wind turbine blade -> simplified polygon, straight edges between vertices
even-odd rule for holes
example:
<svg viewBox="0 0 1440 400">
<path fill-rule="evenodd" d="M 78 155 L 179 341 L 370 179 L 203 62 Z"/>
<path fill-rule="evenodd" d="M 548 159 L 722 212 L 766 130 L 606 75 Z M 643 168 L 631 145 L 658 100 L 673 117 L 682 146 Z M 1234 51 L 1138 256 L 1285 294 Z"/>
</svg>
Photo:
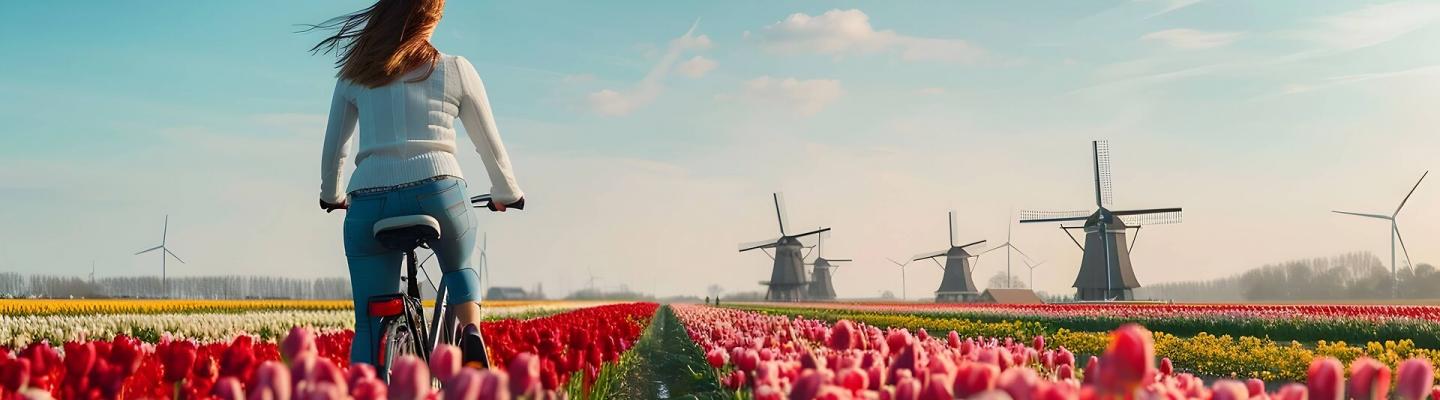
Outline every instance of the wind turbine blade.
<svg viewBox="0 0 1440 400">
<path fill-rule="evenodd" d="M 162 230 L 162 246 L 167 243 L 168 233 L 168 213 L 165 217 L 165 219 L 164 226 Z"/>
<path fill-rule="evenodd" d="M 159 249 L 163 248 L 163 245 L 160 245 L 135 253 L 135 255 L 138 255 L 150 252 Z"/>
<path fill-rule="evenodd" d="M 1331 211 L 1335 213 L 1350 215 L 1381 219 L 1386 220 L 1390 220 L 1394 219 L 1390 216 L 1387 216 L 1375 214 L 1358 213 L 1354 212 L 1338 211 Z"/>
<path fill-rule="evenodd" d="M 163 251 L 171 256 L 172 256 L 182 263 L 186 263 L 180 257 L 171 251 L 167 248 L 166 247 Z"/>
<path fill-rule="evenodd" d="M 1007 244 L 1009 243 L 994 247 L 993 247 L 976 254 L 974 255 L 977 256 L 981 255 L 1000 249 L 1005 248 L 1009 245 Z"/>
<path fill-rule="evenodd" d="M 949 249 L 945 249 L 947 250 L 942 250 L 928 253 L 924 253 L 918 254 L 912 257 L 912 261 L 918 261 L 937 257 L 945 255 L 948 253 Z"/>
<path fill-rule="evenodd" d="M 1392 217 L 1398 214 L 1403 207 L 1411 196 L 1422 182 L 1426 175 L 1428 175 L 1428 171 L 1425 171 L 1412 189 L 1402 201 L 1395 211 Z"/>
<path fill-rule="evenodd" d="M 902 263 L 897 261 L 893 259 L 887 257 L 886 259 L 896 265 L 902 267 L 906 266 L 910 262 Z"/>
<path fill-rule="evenodd" d="M 1399 241 L 1407 263 L 1407 266 L 1413 267 L 1413 265 L 1407 249 L 1404 243 L 1403 238 L 1398 228 L 1398 224 L 1392 224 L 1392 227 L 1396 236 Z"/>
<path fill-rule="evenodd" d="M 774 247 L 781 238 L 775 238 L 767 240 L 745 243 L 741 243 L 739 246 L 739 251 L 742 252 L 755 249 L 762 248 Z"/>
<path fill-rule="evenodd" d="M 1031 257 L 1029 256 L 1020 249 L 1012 244 L 1008 244 L 1006 245 L 1013 249 L 1020 254 L 1026 259 L 1031 259 Z"/>
</svg>

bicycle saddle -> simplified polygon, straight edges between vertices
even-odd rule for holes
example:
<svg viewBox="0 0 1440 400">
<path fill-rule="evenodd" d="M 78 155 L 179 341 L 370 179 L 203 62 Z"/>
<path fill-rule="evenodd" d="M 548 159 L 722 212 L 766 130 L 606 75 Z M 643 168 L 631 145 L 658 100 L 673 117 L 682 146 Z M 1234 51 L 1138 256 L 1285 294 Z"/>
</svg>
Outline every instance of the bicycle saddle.
<svg viewBox="0 0 1440 400">
<path fill-rule="evenodd" d="M 372 231 L 374 236 L 383 246 L 395 250 L 411 250 L 429 241 L 438 240 L 442 234 L 438 220 L 428 215 L 406 215 L 381 219 L 374 224 Z"/>
</svg>

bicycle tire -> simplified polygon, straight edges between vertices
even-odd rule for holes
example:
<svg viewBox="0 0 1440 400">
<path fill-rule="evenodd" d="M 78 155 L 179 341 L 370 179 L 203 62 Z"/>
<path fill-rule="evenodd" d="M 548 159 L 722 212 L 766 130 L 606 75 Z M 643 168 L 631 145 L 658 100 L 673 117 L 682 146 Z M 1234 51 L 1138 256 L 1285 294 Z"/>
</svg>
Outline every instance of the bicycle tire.
<svg viewBox="0 0 1440 400">
<path fill-rule="evenodd" d="M 381 322 L 381 334 L 377 348 L 376 360 L 380 365 L 376 372 L 386 383 L 390 382 L 392 368 L 395 360 L 405 355 L 413 355 L 419 357 L 420 353 L 416 347 L 415 332 L 404 318 L 388 317 Z"/>
</svg>

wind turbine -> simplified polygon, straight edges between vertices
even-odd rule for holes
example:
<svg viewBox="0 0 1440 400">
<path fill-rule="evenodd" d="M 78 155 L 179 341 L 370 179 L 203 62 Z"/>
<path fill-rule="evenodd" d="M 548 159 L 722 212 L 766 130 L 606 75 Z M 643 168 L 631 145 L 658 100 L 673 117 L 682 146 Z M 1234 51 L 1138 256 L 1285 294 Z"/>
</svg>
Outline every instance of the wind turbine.
<svg viewBox="0 0 1440 400">
<path fill-rule="evenodd" d="M 183 264 L 186 263 L 166 246 L 168 235 L 168 214 L 165 218 L 164 227 L 162 231 L 162 243 L 158 246 L 135 253 L 135 256 L 157 250 L 161 250 L 162 268 L 162 294 L 167 297 L 169 295 L 167 279 L 167 255 L 174 258 Z"/>
<path fill-rule="evenodd" d="M 1044 264 L 1045 260 L 1031 265 L 1028 259 L 1021 259 L 1025 263 L 1029 270 L 1030 279 L 1029 282 L 1030 290 L 1035 291 L 1035 286 L 1033 282 L 1033 275 L 1034 269 Z"/>
<path fill-rule="evenodd" d="M 1391 229 L 1391 247 L 1392 287 L 1392 297 L 1398 297 L 1398 276 L 1396 266 L 1397 256 L 1396 258 L 1395 243 L 1398 241 L 1407 261 L 1407 265 L 1410 265 L 1411 261 L 1403 241 L 1403 237 L 1398 229 L 1397 218 L 1399 213 L 1408 200 L 1418 187 L 1429 171 L 1425 171 L 1409 193 L 1405 197 L 1393 213 L 1388 216 L 1377 214 L 1372 214 L 1342 211 L 1335 210 L 1334 213 L 1358 216 L 1386 220 L 1390 221 Z"/>
<path fill-rule="evenodd" d="M 1011 232 L 1013 227 L 1013 223 L 1007 224 L 1007 234 L 1005 242 L 978 254 L 977 257 L 986 253 L 1003 248 L 1006 248 L 1006 277 L 1005 284 L 1008 289 L 1013 281 L 1011 271 L 1011 256 L 1012 250 L 1021 254 L 1027 261 L 1031 258 L 1011 242 Z M 1031 287 L 1033 290 L 1033 281 Z M 1033 272 L 1032 274 L 1032 282 L 1033 280 Z"/>
<path fill-rule="evenodd" d="M 904 263 L 899 262 L 889 258 L 886 259 L 900 268 L 902 275 L 902 301 L 907 301 L 906 287 L 905 268 L 911 261 L 908 260 Z"/>
</svg>

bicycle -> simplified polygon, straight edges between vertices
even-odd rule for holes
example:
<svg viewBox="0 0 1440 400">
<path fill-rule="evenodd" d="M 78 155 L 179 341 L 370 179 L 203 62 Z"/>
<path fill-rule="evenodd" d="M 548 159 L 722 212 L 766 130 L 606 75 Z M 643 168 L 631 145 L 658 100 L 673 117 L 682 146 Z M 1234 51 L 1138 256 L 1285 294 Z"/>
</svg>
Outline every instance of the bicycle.
<svg viewBox="0 0 1440 400">
<path fill-rule="evenodd" d="M 440 239 L 439 221 L 429 215 L 405 215 L 382 219 L 373 225 L 372 234 L 386 248 L 404 253 L 406 272 L 402 279 L 406 285 L 404 292 L 373 296 L 367 299 L 369 317 L 381 317 L 381 330 L 376 357 L 378 374 L 388 383 L 393 362 L 403 355 L 414 355 L 428 362 L 430 354 L 441 344 L 458 344 L 456 320 L 446 305 L 447 289 L 444 285 L 436 285 L 426 272 L 426 277 L 436 294 L 430 321 L 426 320 L 416 272 L 423 271 L 423 261 L 417 261 L 416 249 L 429 247 L 428 243 Z M 472 208 L 493 208 L 491 195 L 486 194 L 471 197 Z M 481 337 L 482 366 L 487 368 L 492 364 Z M 523 201 L 506 208 L 524 209 Z"/>
</svg>

